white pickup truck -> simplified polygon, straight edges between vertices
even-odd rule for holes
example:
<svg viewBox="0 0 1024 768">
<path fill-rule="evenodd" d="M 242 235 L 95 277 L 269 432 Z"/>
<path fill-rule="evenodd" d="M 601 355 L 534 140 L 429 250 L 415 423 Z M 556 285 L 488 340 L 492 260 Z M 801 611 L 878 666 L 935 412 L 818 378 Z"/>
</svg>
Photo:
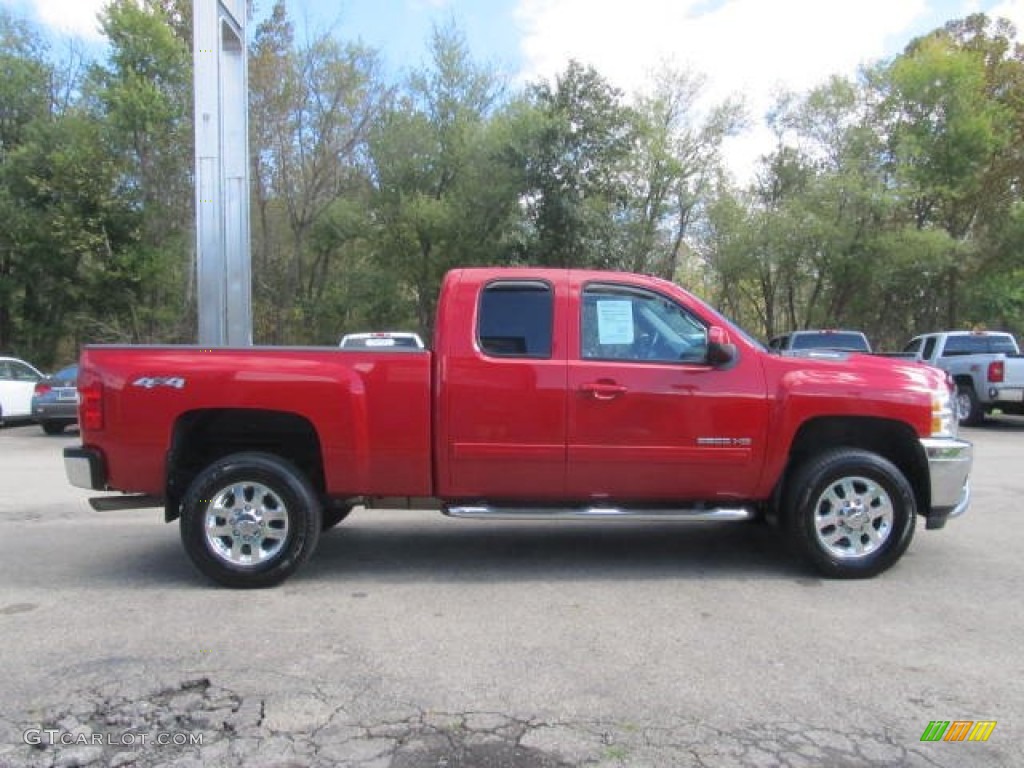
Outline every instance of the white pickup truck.
<svg viewBox="0 0 1024 768">
<path fill-rule="evenodd" d="M 1024 359 L 1013 336 L 1009 333 L 976 331 L 952 331 L 919 335 L 910 341 L 899 356 L 930 364 L 948 372 L 956 382 L 958 412 L 961 425 L 975 425 L 983 421 L 987 413 L 997 408 L 1005 413 L 1024 414 Z"/>
</svg>

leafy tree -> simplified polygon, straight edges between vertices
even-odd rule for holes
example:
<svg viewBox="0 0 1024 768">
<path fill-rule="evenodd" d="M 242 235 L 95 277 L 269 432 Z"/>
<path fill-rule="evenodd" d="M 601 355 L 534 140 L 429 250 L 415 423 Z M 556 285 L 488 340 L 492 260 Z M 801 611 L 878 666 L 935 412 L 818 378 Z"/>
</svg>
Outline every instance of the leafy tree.
<svg viewBox="0 0 1024 768">
<path fill-rule="evenodd" d="M 948 34 L 938 33 L 912 42 L 905 54 L 894 61 L 887 72 L 889 127 L 894 177 L 912 224 L 919 229 L 940 228 L 957 244 L 949 253 L 941 284 L 934 287 L 946 296 L 946 325 L 955 328 L 961 319 L 959 308 L 962 281 L 973 273 L 977 259 L 971 243 L 988 192 L 984 184 L 990 164 L 1004 151 L 1010 141 L 1010 113 L 1005 107 L 986 90 L 986 64 L 982 54 L 959 46 Z"/>
<path fill-rule="evenodd" d="M 494 108 L 502 96 L 502 83 L 491 70 L 472 61 L 462 34 L 451 26 L 435 28 L 431 41 L 431 63 L 411 74 L 405 89 L 374 132 L 370 147 L 376 190 L 373 219 L 378 223 L 376 245 L 381 262 L 408 291 L 416 305 L 416 324 L 423 333 L 431 333 L 437 292 L 444 272 L 453 267 L 500 262 L 508 251 L 509 236 L 519 197 L 515 171 L 505 159 L 508 138 Z"/>
<path fill-rule="evenodd" d="M 334 335 L 338 329 L 325 327 L 332 321 L 324 313 L 330 279 L 339 278 L 334 262 L 349 241 L 325 238 L 332 228 L 321 222 L 345 195 L 366 195 L 365 157 L 367 136 L 390 94 L 382 83 L 378 56 L 360 45 L 343 45 L 327 33 L 297 47 L 283 1 L 275 3 L 270 18 L 257 28 L 250 56 L 250 100 L 252 107 L 254 207 L 259 217 L 255 269 L 254 313 L 261 337 L 277 343 L 305 340 L 312 329 L 314 337 Z"/>
<path fill-rule="evenodd" d="M 638 97 L 635 109 L 637 130 L 635 147 L 627 162 L 627 194 L 621 219 L 624 257 L 623 266 L 635 272 L 650 272 L 669 279 L 676 276 L 690 230 L 722 169 L 721 149 L 723 140 L 737 131 L 744 118 L 741 103 L 731 101 L 714 105 L 702 115 L 699 102 L 704 90 L 705 78 L 692 72 L 663 69 L 656 75 L 654 93 Z"/>
<path fill-rule="evenodd" d="M 623 104 L 621 92 L 614 88 L 594 69 L 573 61 L 554 83 L 541 83 L 530 87 L 530 97 L 541 115 L 536 134 L 523 157 L 528 189 L 526 197 L 528 224 L 532 235 L 527 245 L 532 259 L 544 265 L 574 267 L 622 266 L 627 258 L 620 238 L 616 236 L 616 221 L 628 193 L 623 181 L 625 166 L 637 139 L 637 121 L 633 110 Z"/>
<path fill-rule="evenodd" d="M 195 338 L 190 288 L 194 257 L 193 246 L 194 199 L 192 189 L 193 137 L 191 118 L 192 74 L 190 48 L 176 35 L 167 15 L 170 3 L 113 0 L 101 15 L 101 27 L 111 45 L 108 61 L 93 68 L 87 88 L 89 104 L 102 128 L 100 139 L 108 156 L 118 162 L 111 191 L 118 199 L 131 241 L 96 255 L 89 279 L 97 294 L 105 297 L 92 312 L 98 321 L 92 331 L 97 337 L 127 341 L 182 340 Z"/>
<path fill-rule="evenodd" d="M 0 8 L 0 218 L 5 224 L 0 229 L 0 350 L 16 350 L 32 356 L 36 351 L 21 341 L 22 313 L 20 306 L 25 300 L 24 290 L 30 286 L 29 268 L 32 262 L 26 251 L 31 247 L 32 235 L 31 213 L 16 187 L 21 177 L 21 169 L 14 167 L 16 156 L 35 133 L 38 126 L 48 120 L 51 110 L 50 87 L 53 71 L 46 59 L 47 51 L 40 37 L 24 22 L 13 18 L 7 10 Z"/>
</svg>

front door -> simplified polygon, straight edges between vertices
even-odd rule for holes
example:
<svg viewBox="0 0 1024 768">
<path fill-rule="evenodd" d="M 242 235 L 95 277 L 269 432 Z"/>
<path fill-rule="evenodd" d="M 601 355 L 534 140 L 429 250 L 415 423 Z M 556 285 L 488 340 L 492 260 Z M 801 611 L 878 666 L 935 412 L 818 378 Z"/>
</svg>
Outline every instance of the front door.
<svg viewBox="0 0 1024 768">
<path fill-rule="evenodd" d="M 708 363 L 708 324 L 668 295 L 624 283 L 592 281 L 572 286 L 579 298 L 578 355 L 570 354 L 569 370 L 567 488 L 569 495 L 599 503 L 602 499 L 664 501 L 749 499 L 757 482 L 765 448 L 767 409 L 762 369 L 754 355 L 741 356 L 723 368 Z"/>
</svg>

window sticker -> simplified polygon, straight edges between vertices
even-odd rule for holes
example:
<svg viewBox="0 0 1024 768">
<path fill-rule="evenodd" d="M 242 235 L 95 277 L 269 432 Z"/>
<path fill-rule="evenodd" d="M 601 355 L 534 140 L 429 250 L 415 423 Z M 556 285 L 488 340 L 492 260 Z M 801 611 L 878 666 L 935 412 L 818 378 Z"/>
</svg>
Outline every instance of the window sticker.
<svg viewBox="0 0 1024 768">
<path fill-rule="evenodd" d="M 598 326 L 598 341 L 600 345 L 625 344 L 632 344 L 634 340 L 634 328 L 632 310 L 632 302 L 628 300 L 600 300 L 596 302 Z"/>
</svg>

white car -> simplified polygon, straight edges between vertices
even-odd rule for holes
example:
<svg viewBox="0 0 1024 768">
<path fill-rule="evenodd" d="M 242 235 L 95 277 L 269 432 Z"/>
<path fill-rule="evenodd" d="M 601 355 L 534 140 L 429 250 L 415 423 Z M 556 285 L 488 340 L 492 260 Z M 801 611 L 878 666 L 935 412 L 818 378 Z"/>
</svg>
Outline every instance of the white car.
<svg viewBox="0 0 1024 768">
<path fill-rule="evenodd" d="M 370 332 L 347 334 L 341 339 L 339 347 L 346 349 L 365 349 L 369 350 L 400 349 L 406 350 L 417 349 L 424 349 L 424 343 L 418 334 L 411 332 Z"/>
<path fill-rule="evenodd" d="M 32 398 L 36 383 L 44 377 L 42 373 L 26 362 L 15 358 L 0 357 L 0 422 L 19 420 L 30 420 L 32 416 Z"/>
</svg>

